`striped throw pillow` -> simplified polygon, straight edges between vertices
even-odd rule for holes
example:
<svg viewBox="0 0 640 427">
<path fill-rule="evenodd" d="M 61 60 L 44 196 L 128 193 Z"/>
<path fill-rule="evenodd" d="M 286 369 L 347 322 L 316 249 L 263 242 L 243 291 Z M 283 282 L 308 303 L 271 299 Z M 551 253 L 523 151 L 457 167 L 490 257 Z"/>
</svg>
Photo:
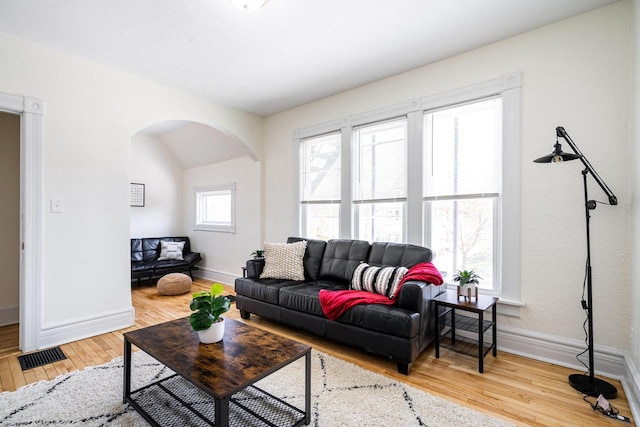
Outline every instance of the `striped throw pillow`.
<svg viewBox="0 0 640 427">
<path fill-rule="evenodd" d="M 383 267 L 370 265 L 363 262 L 358 265 L 354 271 L 349 289 L 367 291 L 384 295 L 391 299 L 395 297 L 398 290 L 399 283 L 408 271 L 406 267 Z"/>
</svg>

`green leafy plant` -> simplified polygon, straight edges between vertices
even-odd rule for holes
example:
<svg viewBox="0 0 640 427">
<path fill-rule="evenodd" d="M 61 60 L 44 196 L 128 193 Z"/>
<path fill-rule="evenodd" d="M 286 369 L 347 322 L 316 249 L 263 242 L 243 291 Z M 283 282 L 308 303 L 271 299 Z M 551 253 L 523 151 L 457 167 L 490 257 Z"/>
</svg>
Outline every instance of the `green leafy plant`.
<svg viewBox="0 0 640 427">
<path fill-rule="evenodd" d="M 230 309 L 230 301 L 228 297 L 221 295 L 225 287 L 219 283 L 214 283 L 211 287 L 209 291 L 202 291 L 193 294 L 193 298 L 190 304 L 190 309 L 195 312 L 190 315 L 190 324 L 195 331 L 207 330 L 213 323 L 219 321 L 220 315 L 226 312 Z"/>
<path fill-rule="evenodd" d="M 260 258 L 264 257 L 264 250 L 258 249 L 259 250 L 255 250 L 251 255 L 255 256 L 253 257 L 256 258 Z"/>
<path fill-rule="evenodd" d="M 474 284 L 479 284 L 479 279 L 483 278 L 476 274 L 474 270 L 458 270 L 456 274 L 452 278 L 454 282 L 460 282 L 460 285 L 463 285 L 467 283 Z"/>
</svg>

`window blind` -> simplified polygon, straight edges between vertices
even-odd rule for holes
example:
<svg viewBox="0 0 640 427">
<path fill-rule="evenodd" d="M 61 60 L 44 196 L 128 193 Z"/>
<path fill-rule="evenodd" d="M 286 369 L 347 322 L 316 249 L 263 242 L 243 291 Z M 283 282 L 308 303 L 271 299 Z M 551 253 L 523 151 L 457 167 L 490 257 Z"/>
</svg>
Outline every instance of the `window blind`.
<svg viewBox="0 0 640 427">
<path fill-rule="evenodd" d="M 339 203 L 341 196 L 341 132 L 337 132 L 321 136 L 302 140 L 301 171 L 301 203 L 307 203 L 322 202 Z"/>
<path fill-rule="evenodd" d="M 406 201 L 407 183 L 407 162 L 406 158 L 407 146 L 407 122 L 406 118 L 394 120 L 356 128 L 354 132 L 355 149 L 354 170 L 354 203 L 361 203 L 365 201 Z"/>
<path fill-rule="evenodd" d="M 435 198 L 443 196 L 489 194 L 494 196 L 502 190 L 502 150 L 502 102 L 500 97 L 432 112 L 428 112 L 424 115 L 425 149 L 425 172 L 423 189 L 425 198 Z"/>
</svg>

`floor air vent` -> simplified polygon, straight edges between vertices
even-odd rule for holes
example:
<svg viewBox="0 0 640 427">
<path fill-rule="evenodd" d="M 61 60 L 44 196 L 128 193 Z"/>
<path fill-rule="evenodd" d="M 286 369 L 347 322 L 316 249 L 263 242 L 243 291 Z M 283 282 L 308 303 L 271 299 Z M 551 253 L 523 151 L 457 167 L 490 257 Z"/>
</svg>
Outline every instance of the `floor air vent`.
<svg viewBox="0 0 640 427">
<path fill-rule="evenodd" d="M 18 357 L 19 362 L 23 371 L 58 361 L 66 359 L 66 357 L 60 347 L 55 347 L 53 348 L 28 354 L 19 356 Z"/>
</svg>

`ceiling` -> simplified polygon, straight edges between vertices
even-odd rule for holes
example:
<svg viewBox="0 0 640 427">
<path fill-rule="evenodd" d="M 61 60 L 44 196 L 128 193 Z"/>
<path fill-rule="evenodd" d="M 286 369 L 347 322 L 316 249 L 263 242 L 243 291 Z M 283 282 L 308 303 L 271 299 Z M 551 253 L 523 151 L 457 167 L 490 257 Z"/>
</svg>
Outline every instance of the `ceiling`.
<svg viewBox="0 0 640 427">
<path fill-rule="evenodd" d="M 539 27 L 613 3 L 618 0 L 270 0 L 263 9 L 252 13 L 241 12 L 223 0 L 0 0 L 0 31 L 39 43 L 158 82 L 209 96 L 217 102 L 260 115 L 266 116 L 424 65 Z"/>
</svg>

